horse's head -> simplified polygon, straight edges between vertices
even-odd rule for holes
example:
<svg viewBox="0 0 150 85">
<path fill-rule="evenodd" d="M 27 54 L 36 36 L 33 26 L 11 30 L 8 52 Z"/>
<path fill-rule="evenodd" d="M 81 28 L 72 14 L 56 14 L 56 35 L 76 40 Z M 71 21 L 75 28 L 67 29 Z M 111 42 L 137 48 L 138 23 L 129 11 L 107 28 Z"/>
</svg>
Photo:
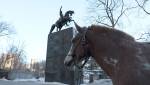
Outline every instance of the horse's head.
<svg viewBox="0 0 150 85">
<path fill-rule="evenodd" d="M 78 33 L 72 40 L 72 45 L 69 52 L 68 53 L 68 54 L 65 59 L 64 62 L 65 65 L 69 67 L 76 66 L 80 68 L 82 68 L 90 56 L 88 41 L 87 42 L 86 35 L 87 29 L 83 27 L 84 28 L 82 28 L 75 23 L 76 28 L 78 32 Z"/>
</svg>

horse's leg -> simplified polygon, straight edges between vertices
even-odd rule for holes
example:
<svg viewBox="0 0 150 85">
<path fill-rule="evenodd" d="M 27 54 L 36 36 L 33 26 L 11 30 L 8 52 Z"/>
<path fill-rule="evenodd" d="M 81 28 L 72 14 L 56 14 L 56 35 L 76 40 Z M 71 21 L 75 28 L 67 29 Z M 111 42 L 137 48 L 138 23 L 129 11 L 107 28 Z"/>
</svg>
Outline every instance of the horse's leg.
<svg viewBox="0 0 150 85">
<path fill-rule="evenodd" d="M 69 26 L 67 22 L 66 21 L 66 26 Z"/>
<path fill-rule="evenodd" d="M 57 26 L 57 31 L 58 33 L 59 29 Z"/>
<path fill-rule="evenodd" d="M 61 28 L 60 26 L 59 31 L 61 31 L 62 26 Z"/>
</svg>

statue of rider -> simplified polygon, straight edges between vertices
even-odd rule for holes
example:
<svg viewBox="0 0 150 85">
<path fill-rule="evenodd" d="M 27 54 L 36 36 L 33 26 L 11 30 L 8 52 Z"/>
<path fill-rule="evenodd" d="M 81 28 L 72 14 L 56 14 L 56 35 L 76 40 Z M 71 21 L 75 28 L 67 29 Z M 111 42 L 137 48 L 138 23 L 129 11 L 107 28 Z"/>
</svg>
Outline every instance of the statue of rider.
<svg viewBox="0 0 150 85">
<path fill-rule="evenodd" d="M 73 13 L 74 15 L 74 11 L 70 10 L 65 13 L 65 15 L 63 15 L 62 10 L 61 11 L 62 7 L 61 5 L 60 11 L 59 15 L 60 13 L 60 17 L 56 22 L 56 23 L 51 26 L 50 34 L 51 32 L 52 34 L 52 30 L 53 31 L 55 27 L 57 27 L 57 31 L 60 31 L 63 26 L 65 25 L 69 26 L 68 25 L 67 23 L 73 21 L 71 16 L 72 16 Z"/>
</svg>

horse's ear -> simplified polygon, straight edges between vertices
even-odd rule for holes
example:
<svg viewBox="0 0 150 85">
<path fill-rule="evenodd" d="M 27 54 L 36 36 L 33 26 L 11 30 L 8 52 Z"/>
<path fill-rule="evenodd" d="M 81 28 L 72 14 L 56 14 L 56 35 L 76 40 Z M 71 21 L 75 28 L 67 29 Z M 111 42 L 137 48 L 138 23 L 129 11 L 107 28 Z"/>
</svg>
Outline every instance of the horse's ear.
<svg viewBox="0 0 150 85">
<path fill-rule="evenodd" d="M 83 29 L 74 21 L 75 26 L 77 30 L 79 33 L 83 33 L 84 29 Z"/>
</svg>

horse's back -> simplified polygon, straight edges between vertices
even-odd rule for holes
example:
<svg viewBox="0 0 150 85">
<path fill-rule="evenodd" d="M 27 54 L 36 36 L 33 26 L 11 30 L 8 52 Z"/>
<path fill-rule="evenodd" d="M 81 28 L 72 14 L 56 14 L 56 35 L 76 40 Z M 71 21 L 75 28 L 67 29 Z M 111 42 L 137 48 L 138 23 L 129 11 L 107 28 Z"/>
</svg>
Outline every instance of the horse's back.
<svg viewBox="0 0 150 85">
<path fill-rule="evenodd" d="M 140 56 L 141 56 L 146 59 L 146 61 L 150 63 L 150 42 L 140 42 L 139 45 L 140 50 L 139 53 L 140 51 Z"/>
<path fill-rule="evenodd" d="M 150 85 L 150 79 L 149 81 L 150 77 L 150 42 L 139 42 L 138 45 L 139 50 L 138 53 L 139 51 L 138 56 L 135 56 L 138 58 L 137 63 L 139 64 L 137 64 L 139 68 L 138 68 L 137 72 L 138 70 L 137 74 L 138 72 L 137 77 L 138 79 L 139 77 L 138 81 L 140 84 L 138 85 Z"/>
<path fill-rule="evenodd" d="M 132 63 L 130 61 L 129 63 L 127 62 L 125 63 L 131 64 L 127 67 L 125 66 L 122 68 L 126 68 L 124 69 L 125 71 L 123 75 L 123 72 L 121 76 L 121 73 L 118 78 L 118 81 L 119 79 L 120 83 L 115 85 L 150 85 L 150 43 L 142 42 L 136 42 L 136 45 L 135 45 L 137 49 L 135 55 L 133 52 L 133 55 L 131 57 L 133 56 L 135 58 L 131 59 Z M 129 56 L 128 58 L 130 58 Z M 117 80 L 116 82 L 118 82 Z"/>
</svg>

